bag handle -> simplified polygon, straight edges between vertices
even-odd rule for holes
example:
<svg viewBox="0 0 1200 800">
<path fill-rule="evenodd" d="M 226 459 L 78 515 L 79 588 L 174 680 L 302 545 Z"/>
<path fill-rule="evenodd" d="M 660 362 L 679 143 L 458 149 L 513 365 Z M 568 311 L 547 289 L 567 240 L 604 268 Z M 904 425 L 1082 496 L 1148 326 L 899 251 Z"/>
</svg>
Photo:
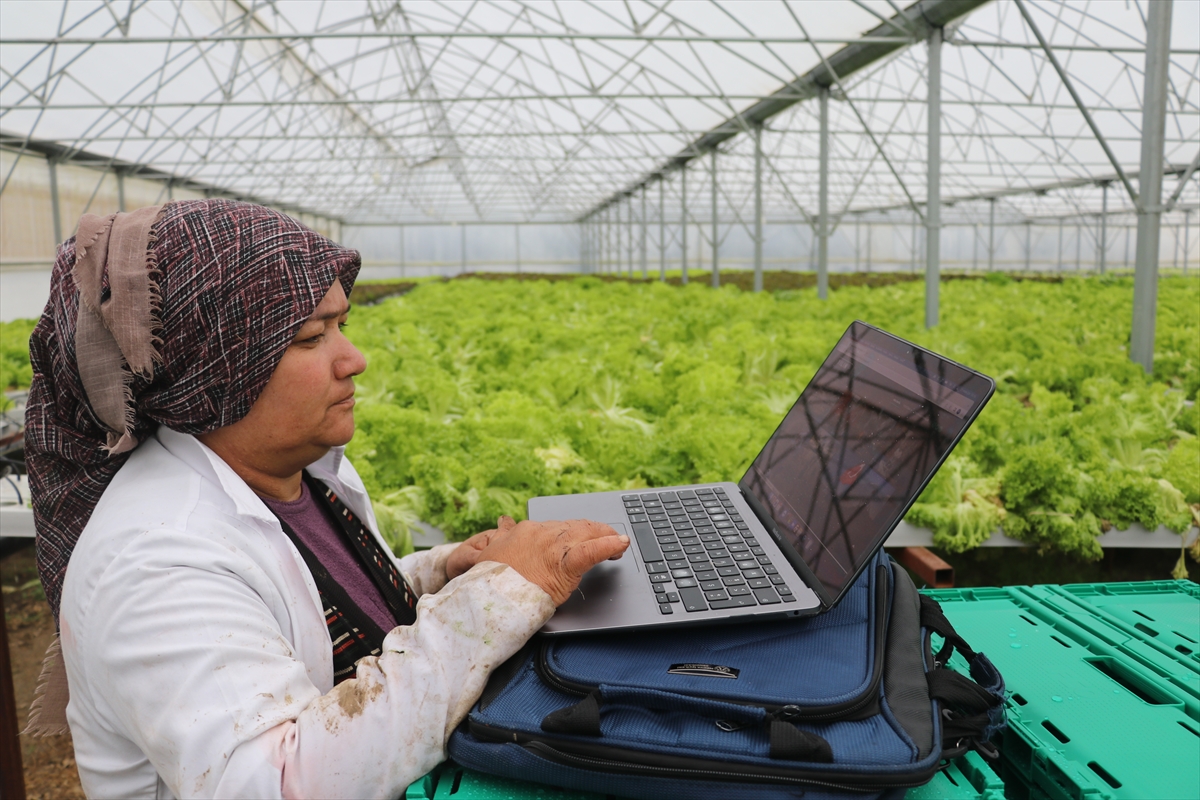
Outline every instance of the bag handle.
<svg viewBox="0 0 1200 800">
<path fill-rule="evenodd" d="M 611 687 L 602 687 L 590 693 L 577 703 L 551 712 L 545 716 L 540 726 L 545 732 L 599 738 L 603 734 L 600 726 L 601 706 L 607 702 L 690 712 L 710 716 L 717 712 L 723 717 L 715 722 L 722 730 L 731 731 L 766 723 L 769 742 L 769 756 L 773 759 L 829 763 L 833 761 L 832 748 L 823 737 L 797 727 L 789 721 L 789 707 L 770 713 L 760 707 L 710 701 L 650 690 L 630 690 Z"/>
<path fill-rule="evenodd" d="M 937 602 L 926 595 L 920 595 L 921 626 L 941 635 L 945 643 L 935 656 L 933 668 L 926 673 L 931 698 L 940 701 L 943 749 L 951 757 L 973 748 L 986 758 L 994 760 L 1000 754 L 989 741 L 993 734 L 1006 727 L 1005 688 L 1002 676 L 989 659 L 982 653 L 974 651 L 956 631 Z M 956 649 L 967 661 L 971 678 L 944 667 Z"/>
</svg>

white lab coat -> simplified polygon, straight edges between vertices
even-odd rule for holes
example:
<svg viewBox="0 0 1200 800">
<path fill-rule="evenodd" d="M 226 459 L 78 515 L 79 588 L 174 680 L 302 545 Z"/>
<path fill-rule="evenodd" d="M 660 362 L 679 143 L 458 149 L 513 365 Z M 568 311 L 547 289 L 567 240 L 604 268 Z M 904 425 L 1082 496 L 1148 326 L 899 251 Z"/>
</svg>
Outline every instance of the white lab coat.
<svg viewBox="0 0 1200 800">
<path fill-rule="evenodd" d="M 360 661 L 356 677 L 333 688 L 331 643 L 312 576 L 271 512 L 223 460 L 192 436 L 162 429 L 134 452 L 106 490 L 74 550 L 65 579 L 60 616 L 62 641 L 71 698 L 67 711 L 83 788 L 90 797 L 399 797 L 406 785 L 443 759 L 446 740 L 480 694 L 492 669 L 512 655 L 555 611 L 550 596 L 507 566 L 485 561 L 443 587 L 450 544 L 397 562 L 419 596 L 416 624 L 389 632 L 380 657 Z M 337 448 L 308 468 L 375 530 L 375 517 L 358 474 Z"/>
</svg>

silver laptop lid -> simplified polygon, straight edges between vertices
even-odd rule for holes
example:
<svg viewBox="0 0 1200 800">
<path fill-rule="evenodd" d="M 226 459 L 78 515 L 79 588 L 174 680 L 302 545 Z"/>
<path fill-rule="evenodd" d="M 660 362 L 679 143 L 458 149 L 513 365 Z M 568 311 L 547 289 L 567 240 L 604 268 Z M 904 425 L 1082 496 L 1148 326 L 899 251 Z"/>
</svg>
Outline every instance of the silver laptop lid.
<svg viewBox="0 0 1200 800">
<path fill-rule="evenodd" d="M 858 320 L 849 327 L 739 483 L 745 497 L 796 568 L 828 607 L 834 605 L 890 534 L 995 390 L 992 379 Z"/>
</svg>

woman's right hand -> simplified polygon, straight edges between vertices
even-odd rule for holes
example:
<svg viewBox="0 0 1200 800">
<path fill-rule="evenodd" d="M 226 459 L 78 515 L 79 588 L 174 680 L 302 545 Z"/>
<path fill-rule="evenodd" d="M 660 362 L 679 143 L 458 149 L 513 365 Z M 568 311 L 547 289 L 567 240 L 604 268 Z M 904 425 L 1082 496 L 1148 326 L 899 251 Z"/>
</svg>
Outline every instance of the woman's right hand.
<svg viewBox="0 0 1200 800">
<path fill-rule="evenodd" d="M 527 520 L 518 524 L 511 517 L 503 516 L 498 519 L 498 528 L 478 534 L 465 542 L 452 552 L 447 564 L 447 578 L 452 579 L 481 561 L 493 561 L 509 565 L 521 575 L 547 592 L 557 607 L 565 602 L 578 585 L 583 575 L 593 566 L 603 561 L 618 558 L 628 548 L 629 538 L 600 523 L 584 520 L 533 522 Z"/>
</svg>

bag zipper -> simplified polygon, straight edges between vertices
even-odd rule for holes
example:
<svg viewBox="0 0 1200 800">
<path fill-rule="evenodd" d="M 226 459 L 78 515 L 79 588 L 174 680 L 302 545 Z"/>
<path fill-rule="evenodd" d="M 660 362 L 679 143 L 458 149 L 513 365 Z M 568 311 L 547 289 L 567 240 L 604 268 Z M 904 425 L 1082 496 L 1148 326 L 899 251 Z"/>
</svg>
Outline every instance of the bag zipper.
<svg viewBox="0 0 1200 800">
<path fill-rule="evenodd" d="M 882 564 L 877 567 L 876 589 L 874 601 L 876 620 L 873 672 L 871 682 L 865 691 L 857 697 L 837 704 L 806 709 L 796 704 L 762 704 L 721 698 L 719 702 L 765 709 L 770 718 L 788 721 L 819 721 L 840 718 L 862 709 L 875 701 L 882 676 L 888 617 L 888 604 L 890 585 L 887 565 Z M 599 687 L 569 680 L 556 674 L 549 665 L 547 657 L 550 643 L 543 643 L 533 664 L 539 677 L 553 688 L 568 694 L 586 696 L 597 691 Z"/>
<path fill-rule="evenodd" d="M 508 731 L 469 721 L 470 734 L 483 741 L 514 743 L 550 761 L 621 774 L 646 775 L 668 778 L 694 779 L 701 778 L 810 785 L 853 792 L 869 792 L 876 788 L 921 786 L 940 768 L 940 761 L 920 774 L 904 776 L 817 772 L 789 769 L 790 774 L 781 774 L 777 771 L 746 769 L 716 769 L 701 767 L 658 766 L 630 760 L 654 755 L 639 751 L 595 745 L 591 748 L 602 750 L 613 758 L 603 758 L 575 753 L 559 749 L 568 742 L 557 741 L 553 744 L 535 736 Z"/>
</svg>

